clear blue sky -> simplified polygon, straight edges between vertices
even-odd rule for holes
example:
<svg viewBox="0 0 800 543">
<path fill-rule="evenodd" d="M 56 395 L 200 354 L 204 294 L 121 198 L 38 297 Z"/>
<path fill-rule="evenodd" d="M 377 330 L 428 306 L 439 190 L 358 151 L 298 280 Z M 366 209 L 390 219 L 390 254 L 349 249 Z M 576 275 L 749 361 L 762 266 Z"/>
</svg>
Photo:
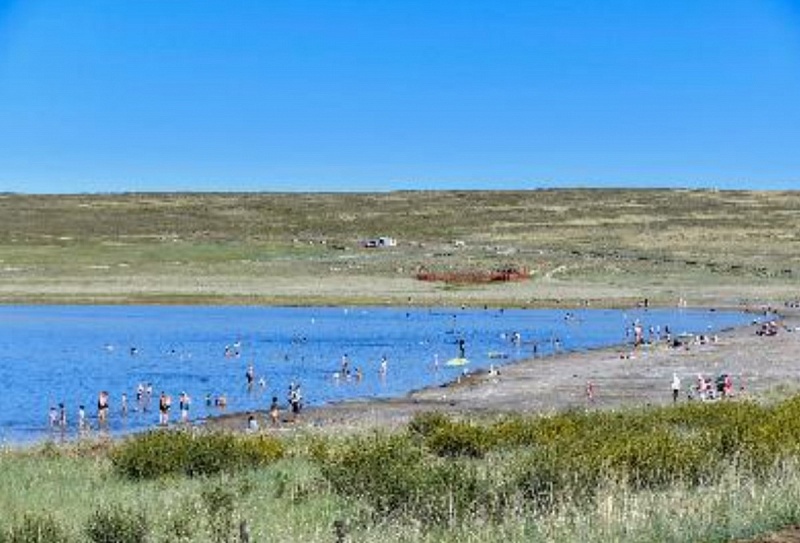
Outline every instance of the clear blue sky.
<svg viewBox="0 0 800 543">
<path fill-rule="evenodd" d="M 313 0 L 0 0 L 0 192 L 78 192 L 160 190 L 358 190 L 555 187 L 559 186 L 656 186 L 800 189 L 800 0 L 453 0 L 365 1 Z"/>
</svg>

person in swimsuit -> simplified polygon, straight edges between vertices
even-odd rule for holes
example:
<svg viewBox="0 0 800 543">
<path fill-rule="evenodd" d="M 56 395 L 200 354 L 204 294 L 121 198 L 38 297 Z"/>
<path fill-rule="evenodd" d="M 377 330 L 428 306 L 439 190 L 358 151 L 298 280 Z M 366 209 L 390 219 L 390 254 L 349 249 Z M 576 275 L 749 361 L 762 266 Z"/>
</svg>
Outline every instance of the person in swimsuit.
<svg viewBox="0 0 800 543">
<path fill-rule="evenodd" d="M 57 428 L 59 419 L 58 411 L 55 406 L 51 406 L 49 412 L 49 424 L 51 429 Z"/>
<path fill-rule="evenodd" d="M 252 390 L 255 379 L 255 372 L 254 367 L 251 363 L 246 370 L 246 376 L 247 390 L 250 391 Z"/>
<path fill-rule="evenodd" d="M 166 426 L 169 421 L 169 412 L 171 405 L 171 398 L 166 393 L 162 391 L 160 396 L 159 403 L 159 422 L 162 426 Z"/>
<path fill-rule="evenodd" d="M 87 425 L 84 405 L 80 404 L 78 411 L 78 426 L 79 432 L 83 432 L 87 429 Z"/>
<path fill-rule="evenodd" d="M 98 396 L 97 406 L 97 410 L 98 424 L 103 425 L 106 423 L 108 414 L 109 402 L 109 394 L 105 391 L 101 391 Z"/>
<path fill-rule="evenodd" d="M 191 401 L 190 396 L 185 392 L 181 392 L 179 399 L 179 404 L 181 416 L 181 421 L 185 423 L 189 422 L 189 412 Z"/>
<path fill-rule="evenodd" d="M 385 377 L 387 373 L 388 369 L 388 361 L 386 356 L 384 355 L 381 360 L 379 370 L 379 374 L 381 377 Z"/>
<path fill-rule="evenodd" d="M 62 430 L 62 431 L 66 429 L 67 425 L 67 417 L 65 405 L 63 403 L 59 403 L 59 418 L 58 423 Z"/>
<path fill-rule="evenodd" d="M 270 419 L 273 426 L 278 426 L 279 424 L 280 410 L 277 396 L 273 396 L 271 404 L 269 410 Z"/>
</svg>

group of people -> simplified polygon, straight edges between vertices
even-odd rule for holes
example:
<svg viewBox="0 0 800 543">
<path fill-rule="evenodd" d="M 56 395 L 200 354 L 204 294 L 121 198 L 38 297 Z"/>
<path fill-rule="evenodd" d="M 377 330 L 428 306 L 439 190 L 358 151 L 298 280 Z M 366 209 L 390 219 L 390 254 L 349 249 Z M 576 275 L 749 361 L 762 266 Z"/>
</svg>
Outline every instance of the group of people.
<svg viewBox="0 0 800 543">
<path fill-rule="evenodd" d="M 64 403 L 60 402 L 57 407 L 53 404 L 49 410 L 48 421 L 51 429 L 66 432 L 69 426 L 68 422 L 67 409 Z M 97 421 L 98 429 L 103 430 L 107 428 L 110 404 L 110 394 L 106 391 L 102 391 L 98 393 L 97 404 Z M 84 404 L 79 404 L 77 414 L 77 428 L 79 432 L 84 432 L 89 430 L 91 426 L 86 413 L 86 409 Z"/>
<path fill-rule="evenodd" d="M 332 376 L 335 381 L 355 379 L 356 382 L 360 382 L 363 378 L 363 373 L 360 367 L 356 367 L 352 370 L 349 357 L 346 352 L 342 357 L 339 370 L 334 372 Z M 388 359 L 386 355 L 383 355 L 380 361 L 378 371 L 379 377 L 384 378 L 388 373 Z"/>
<path fill-rule="evenodd" d="M 687 399 L 691 401 L 696 398 L 701 401 L 705 401 L 730 398 L 734 396 L 734 388 L 732 376 L 726 373 L 721 374 L 714 380 L 698 372 L 695 384 L 687 390 Z M 671 387 L 673 403 L 677 403 L 681 393 L 681 380 L 677 373 L 673 373 Z"/>
</svg>

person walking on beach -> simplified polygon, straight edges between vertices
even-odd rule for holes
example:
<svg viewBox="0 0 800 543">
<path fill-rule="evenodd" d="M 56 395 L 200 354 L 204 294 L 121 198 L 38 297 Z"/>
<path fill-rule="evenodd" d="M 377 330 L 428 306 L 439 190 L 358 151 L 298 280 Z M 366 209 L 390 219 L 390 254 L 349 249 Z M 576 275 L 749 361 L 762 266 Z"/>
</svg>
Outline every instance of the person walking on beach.
<svg viewBox="0 0 800 543">
<path fill-rule="evenodd" d="M 681 388 L 681 381 L 677 373 L 673 373 L 671 386 L 672 392 L 673 403 L 677 403 Z"/>
<path fill-rule="evenodd" d="M 595 400 L 595 390 L 594 385 L 592 381 L 587 381 L 586 388 L 586 393 L 587 401 L 591 404 L 593 404 Z"/>
<path fill-rule="evenodd" d="M 277 396 L 273 396 L 272 401 L 269 408 L 269 414 L 271 422 L 273 427 L 277 427 L 279 424 L 280 410 Z"/>
</svg>

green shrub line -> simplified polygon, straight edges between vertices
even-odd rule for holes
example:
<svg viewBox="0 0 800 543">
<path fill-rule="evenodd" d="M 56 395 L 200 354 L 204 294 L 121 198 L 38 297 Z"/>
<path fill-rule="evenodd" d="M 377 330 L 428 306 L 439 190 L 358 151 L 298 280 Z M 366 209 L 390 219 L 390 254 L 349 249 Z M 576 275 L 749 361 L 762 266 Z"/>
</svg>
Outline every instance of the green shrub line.
<svg viewBox="0 0 800 543">
<path fill-rule="evenodd" d="M 543 417 L 513 416 L 489 423 L 456 420 L 436 412 L 415 416 L 404 434 L 375 434 L 367 437 L 355 436 L 316 454 L 322 473 L 338 494 L 360 496 L 380 515 L 401 514 L 435 524 L 481 513 L 489 519 L 503 512 L 508 503 L 523 504 L 534 512 L 550 511 L 561 504 L 584 503 L 594 498 L 597 490 L 611 483 L 635 490 L 657 490 L 676 485 L 700 486 L 716 483 L 729 465 L 735 465 L 742 476 L 759 478 L 767 474 L 781 461 L 800 457 L 800 397 L 770 407 L 749 402 L 696 403 L 675 407 L 599 412 L 571 411 Z M 446 505 L 447 515 L 434 514 Z"/>
<path fill-rule="evenodd" d="M 19 474 L 19 479 L 45 481 L 64 470 L 85 469 L 93 481 L 73 496 L 87 502 L 68 518 L 59 509 L 64 503 L 12 509 L 10 516 L 0 515 L 0 542 L 159 541 L 239 541 L 239 531 L 254 527 L 254 540 L 278 538 L 263 527 L 284 518 L 282 539 L 333 540 L 340 531 L 353 541 L 394 533 L 386 540 L 479 540 L 494 532 L 489 540 L 642 540 L 694 541 L 689 534 L 703 533 L 702 541 L 725 541 L 772 527 L 800 522 L 800 426 L 800 396 L 771 405 L 737 401 L 611 411 L 568 411 L 546 416 L 520 415 L 474 420 L 432 412 L 417 414 L 403 430 L 345 434 L 311 434 L 280 438 L 273 435 L 158 430 L 131 436 L 86 456 L 65 454 L 60 448 L 43 447 Z M 753 509 L 754 527 L 739 525 L 733 515 L 714 525 L 698 520 L 703 516 L 723 514 L 744 504 Z M 6 491 L 0 486 L 0 507 L 21 498 L 11 494 L 32 484 L 5 478 Z M 677 537 L 669 507 L 696 509 L 673 514 L 690 530 Z M 107 484 L 118 489 L 109 495 L 97 494 Z"/>
</svg>

